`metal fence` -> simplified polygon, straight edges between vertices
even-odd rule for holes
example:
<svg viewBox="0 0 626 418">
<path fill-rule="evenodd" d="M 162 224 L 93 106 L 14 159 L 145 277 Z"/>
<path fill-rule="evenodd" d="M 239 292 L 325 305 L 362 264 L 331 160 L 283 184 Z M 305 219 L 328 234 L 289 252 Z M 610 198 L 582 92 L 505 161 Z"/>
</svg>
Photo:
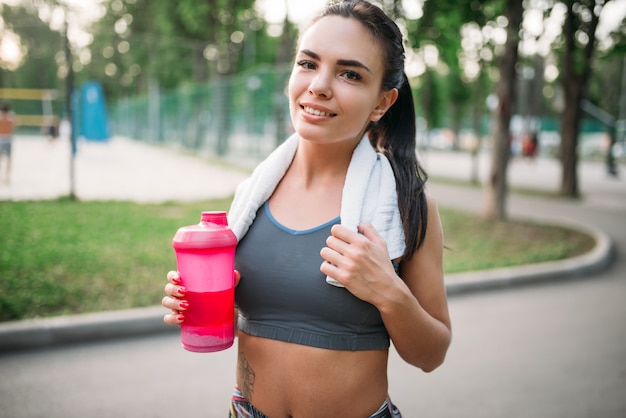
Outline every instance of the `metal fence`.
<svg viewBox="0 0 626 418">
<path fill-rule="evenodd" d="M 263 67 L 249 73 L 226 77 L 220 77 L 205 85 L 188 85 L 173 91 L 161 92 L 156 84 L 151 85 L 147 96 L 126 98 L 110 105 L 110 118 L 113 131 L 116 135 L 127 136 L 137 140 L 177 147 L 200 155 L 213 156 L 228 159 L 244 159 L 259 160 L 263 158 L 290 134 L 290 128 L 286 87 L 290 68 L 285 67 L 279 68 Z"/>
<path fill-rule="evenodd" d="M 226 77 L 222 76 L 205 85 L 190 84 L 173 91 L 161 92 L 156 84 L 152 85 L 148 94 L 142 97 L 130 97 L 110 104 L 110 121 L 114 133 L 142 141 L 176 147 L 199 155 L 219 158 L 248 165 L 258 163 L 291 134 L 292 130 L 289 120 L 288 101 L 286 91 L 290 67 L 257 67 L 254 71 Z M 606 129 L 597 121 L 583 118 L 581 126 L 580 150 L 583 156 L 602 155 L 606 153 Z M 428 129 L 424 120 L 417 116 L 417 144 L 419 148 L 452 148 L 454 134 L 450 130 Z M 547 156 L 556 156 L 560 139 L 558 129 L 559 121 L 555 118 L 542 118 L 534 121 L 540 132 L 540 152 Z M 481 148 L 489 149 L 491 115 L 484 115 L 481 124 L 481 132 L 477 133 L 470 129 L 460 131 L 459 139 L 461 148 L 472 149 L 477 145 L 477 134 L 484 139 L 480 144 Z M 616 150 L 618 157 L 623 157 L 626 151 L 622 142 L 621 148 Z M 515 120 L 523 117 L 518 115 L 512 122 L 512 134 L 515 134 Z M 469 140 L 468 144 L 463 143 L 464 138 Z"/>
</svg>

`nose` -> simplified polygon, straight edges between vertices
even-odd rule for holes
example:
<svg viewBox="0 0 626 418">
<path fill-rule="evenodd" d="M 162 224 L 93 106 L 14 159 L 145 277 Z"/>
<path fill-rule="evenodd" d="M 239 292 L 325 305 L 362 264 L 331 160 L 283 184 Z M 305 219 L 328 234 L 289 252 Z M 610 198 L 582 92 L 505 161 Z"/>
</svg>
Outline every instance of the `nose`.
<svg viewBox="0 0 626 418">
<path fill-rule="evenodd" d="M 318 74 L 312 79 L 308 89 L 310 94 L 314 96 L 327 99 L 332 97 L 332 92 L 330 80 L 330 77 L 322 73 Z"/>
</svg>

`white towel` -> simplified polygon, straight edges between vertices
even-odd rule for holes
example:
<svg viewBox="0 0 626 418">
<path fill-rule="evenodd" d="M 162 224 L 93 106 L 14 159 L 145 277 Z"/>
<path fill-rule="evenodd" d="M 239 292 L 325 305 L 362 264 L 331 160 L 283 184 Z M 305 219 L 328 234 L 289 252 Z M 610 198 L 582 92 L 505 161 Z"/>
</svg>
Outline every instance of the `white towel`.
<svg viewBox="0 0 626 418">
<path fill-rule="evenodd" d="M 399 258 L 404 252 L 405 248 L 404 232 L 398 208 L 394 173 L 386 157 L 373 149 L 365 135 L 354 150 L 347 173 L 343 189 L 340 213 L 341 224 L 355 231 L 360 223 L 369 221 L 385 241 L 391 259 Z M 238 240 L 242 239 L 252 223 L 260 206 L 267 201 L 291 164 L 299 142 L 298 134 L 294 134 L 270 154 L 254 171 L 251 176 L 239 185 L 228 214 L 229 224 Z M 341 285 L 333 279 L 327 276 L 327 282 L 334 285 Z"/>
</svg>

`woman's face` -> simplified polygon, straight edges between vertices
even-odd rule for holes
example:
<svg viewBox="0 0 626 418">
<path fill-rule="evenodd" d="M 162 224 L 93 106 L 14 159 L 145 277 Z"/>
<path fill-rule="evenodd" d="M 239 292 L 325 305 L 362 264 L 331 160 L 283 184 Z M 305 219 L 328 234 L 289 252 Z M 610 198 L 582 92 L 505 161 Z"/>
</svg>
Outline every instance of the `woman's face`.
<svg viewBox="0 0 626 418">
<path fill-rule="evenodd" d="M 360 139 L 370 121 L 378 121 L 397 98 L 397 90 L 381 91 L 381 87 L 384 68 L 382 51 L 368 30 L 358 20 L 336 16 L 327 16 L 314 23 L 301 37 L 289 83 L 289 98 L 291 119 L 296 132 L 304 139 L 326 143 Z"/>
</svg>

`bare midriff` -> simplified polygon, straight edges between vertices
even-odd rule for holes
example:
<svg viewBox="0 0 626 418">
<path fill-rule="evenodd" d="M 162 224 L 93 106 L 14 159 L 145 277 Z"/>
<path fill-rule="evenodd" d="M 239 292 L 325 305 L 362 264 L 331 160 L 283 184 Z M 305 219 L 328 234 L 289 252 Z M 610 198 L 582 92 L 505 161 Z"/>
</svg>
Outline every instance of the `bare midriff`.
<svg viewBox="0 0 626 418">
<path fill-rule="evenodd" d="M 377 411 L 386 398 L 388 389 L 387 370 L 388 350 L 345 351 L 324 349 L 257 337 L 239 331 L 237 375 L 237 384 L 245 397 L 260 411 L 271 418 L 325 418 L 329 417 L 358 418 L 367 417 Z"/>
</svg>

